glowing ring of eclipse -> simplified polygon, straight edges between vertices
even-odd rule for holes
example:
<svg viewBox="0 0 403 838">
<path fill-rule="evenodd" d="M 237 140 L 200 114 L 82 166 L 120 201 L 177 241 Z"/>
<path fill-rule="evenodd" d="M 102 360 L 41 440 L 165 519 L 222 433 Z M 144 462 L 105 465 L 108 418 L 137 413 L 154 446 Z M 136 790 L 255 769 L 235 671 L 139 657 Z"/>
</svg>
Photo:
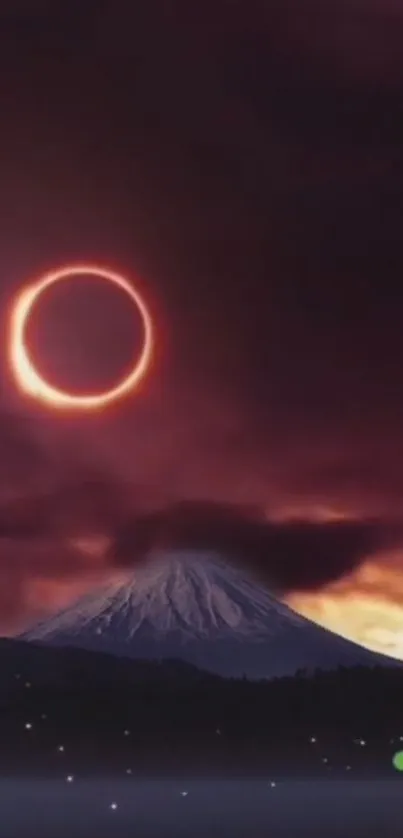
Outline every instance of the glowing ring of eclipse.
<svg viewBox="0 0 403 838">
<path fill-rule="evenodd" d="M 32 284 L 22 290 L 15 303 L 11 315 L 11 329 L 9 347 L 9 356 L 12 369 L 19 388 L 27 394 L 55 408 L 68 408 L 82 410 L 99 409 L 123 397 L 136 387 L 146 372 L 150 362 L 153 348 L 153 329 L 150 314 L 141 296 L 124 277 L 113 271 L 92 265 L 78 265 L 65 267 L 48 273 Z M 78 395 L 70 394 L 53 386 L 40 376 L 30 358 L 26 343 L 25 334 L 29 318 L 43 291 L 53 284 L 82 274 L 91 275 L 112 282 L 126 293 L 140 312 L 144 331 L 144 340 L 140 357 L 130 373 L 109 390 L 94 395 Z"/>
</svg>

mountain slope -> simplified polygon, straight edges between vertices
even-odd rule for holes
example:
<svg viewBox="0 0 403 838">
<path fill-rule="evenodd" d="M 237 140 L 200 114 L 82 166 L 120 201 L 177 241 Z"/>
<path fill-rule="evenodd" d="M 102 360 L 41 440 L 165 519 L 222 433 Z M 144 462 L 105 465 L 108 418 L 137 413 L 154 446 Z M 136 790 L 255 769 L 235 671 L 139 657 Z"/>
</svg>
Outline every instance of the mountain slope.
<svg viewBox="0 0 403 838">
<path fill-rule="evenodd" d="M 72 646 L 124 656 L 147 659 L 179 659 L 224 676 L 271 677 L 293 674 L 298 668 L 312 670 L 316 668 L 329 669 L 342 665 L 388 663 L 392 666 L 395 662 L 372 653 L 323 629 L 296 615 L 242 572 L 227 565 L 216 556 L 178 552 L 157 556 L 145 566 L 121 581 L 96 590 L 69 607 L 33 627 L 20 636 L 25 640 L 60 646 Z"/>
</svg>

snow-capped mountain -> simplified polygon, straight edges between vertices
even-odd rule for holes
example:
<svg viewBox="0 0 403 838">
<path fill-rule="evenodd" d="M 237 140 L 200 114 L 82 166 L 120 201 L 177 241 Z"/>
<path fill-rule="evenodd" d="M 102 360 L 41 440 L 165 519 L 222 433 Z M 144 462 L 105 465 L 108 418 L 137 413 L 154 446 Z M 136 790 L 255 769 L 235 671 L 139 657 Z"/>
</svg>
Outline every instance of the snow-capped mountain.
<svg viewBox="0 0 403 838">
<path fill-rule="evenodd" d="M 179 659 L 221 675 L 267 678 L 293 673 L 299 668 L 310 670 L 316 668 L 329 669 L 343 665 L 388 663 L 388 659 L 370 652 L 333 634 L 298 616 L 279 602 L 243 572 L 228 565 L 215 555 L 177 552 L 158 555 L 125 579 L 101 588 L 79 599 L 76 603 L 36 625 L 21 635 L 21 639 L 54 646 L 72 646 L 139 659 Z"/>
</svg>

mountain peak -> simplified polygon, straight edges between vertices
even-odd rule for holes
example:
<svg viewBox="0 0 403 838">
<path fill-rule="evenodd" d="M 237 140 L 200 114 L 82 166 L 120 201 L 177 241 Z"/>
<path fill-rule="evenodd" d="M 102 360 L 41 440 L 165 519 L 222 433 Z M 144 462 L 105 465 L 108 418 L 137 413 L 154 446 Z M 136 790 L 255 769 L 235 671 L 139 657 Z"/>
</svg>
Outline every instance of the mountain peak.
<svg viewBox="0 0 403 838">
<path fill-rule="evenodd" d="M 137 658 L 177 658 L 221 674 L 266 677 L 292 672 L 299 668 L 332 668 L 339 664 L 378 661 L 376 656 L 294 614 L 288 607 L 280 603 L 246 573 L 227 563 L 217 554 L 186 551 L 172 551 L 157 554 L 125 578 L 95 590 L 62 611 L 50 617 L 23 634 L 23 639 L 55 645 L 74 646 Z"/>
</svg>

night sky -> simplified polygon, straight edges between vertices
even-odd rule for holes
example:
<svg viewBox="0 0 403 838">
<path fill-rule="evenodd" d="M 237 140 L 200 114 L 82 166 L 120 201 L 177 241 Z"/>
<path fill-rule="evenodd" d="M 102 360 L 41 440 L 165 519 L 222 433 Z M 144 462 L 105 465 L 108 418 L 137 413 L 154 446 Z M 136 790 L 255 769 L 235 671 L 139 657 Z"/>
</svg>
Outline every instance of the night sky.
<svg viewBox="0 0 403 838">
<path fill-rule="evenodd" d="M 264 581 L 304 612 L 348 635 L 387 646 L 391 619 L 397 648 L 403 658 L 403 287 L 403 55 L 403 10 L 400 0 L 233 0 L 209 0 L 200 5 L 181 0 L 56 2 L 11 0 L 0 5 L 0 189 L 1 315 L 4 335 L 14 294 L 26 283 L 58 265 L 85 260 L 105 264 L 129 276 L 144 293 L 156 324 L 156 350 L 149 376 L 129 399 L 99 414 L 62 415 L 20 395 L 11 376 L 3 343 L 0 414 L 0 620 L 7 633 L 93 584 L 98 577 L 136 562 L 154 544 L 223 549 L 256 569 Z M 121 372 L 141 342 L 141 324 L 115 289 L 82 278 L 50 293 L 31 328 L 32 351 L 42 370 L 60 385 L 82 392 L 107 387 Z M 352 621 L 358 605 L 369 605 L 371 639 Z"/>
</svg>

